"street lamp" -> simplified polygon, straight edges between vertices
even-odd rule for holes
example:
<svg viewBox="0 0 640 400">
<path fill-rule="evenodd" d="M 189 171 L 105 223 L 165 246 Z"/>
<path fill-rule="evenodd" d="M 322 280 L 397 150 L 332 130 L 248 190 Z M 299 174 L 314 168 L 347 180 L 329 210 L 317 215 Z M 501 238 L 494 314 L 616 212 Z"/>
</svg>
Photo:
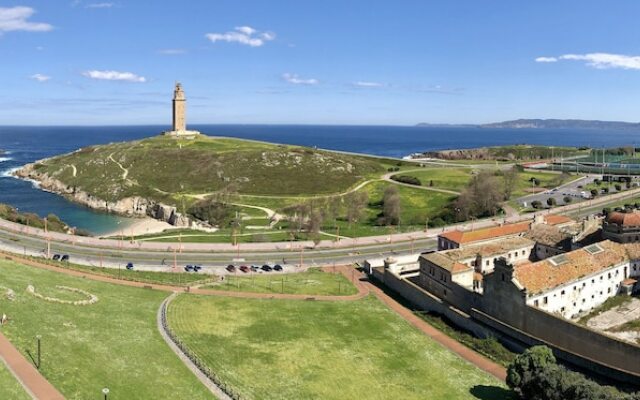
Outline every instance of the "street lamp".
<svg viewBox="0 0 640 400">
<path fill-rule="evenodd" d="M 109 389 L 105 387 L 105 388 L 102 389 L 102 393 L 104 394 L 104 400 L 107 400 L 108 399 Z"/>
</svg>

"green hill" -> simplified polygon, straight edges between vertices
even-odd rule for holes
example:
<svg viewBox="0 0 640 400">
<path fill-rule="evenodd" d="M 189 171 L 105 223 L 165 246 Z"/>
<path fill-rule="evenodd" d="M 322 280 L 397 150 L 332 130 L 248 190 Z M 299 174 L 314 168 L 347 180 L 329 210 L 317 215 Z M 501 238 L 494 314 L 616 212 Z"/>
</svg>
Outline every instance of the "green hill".
<svg viewBox="0 0 640 400">
<path fill-rule="evenodd" d="M 51 158 L 37 162 L 29 173 L 30 177 L 43 181 L 43 177 L 52 178 L 63 183 L 69 190 L 82 191 L 102 200 L 115 201 L 135 196 L 175 204 L 179 194 L 205 194 L 231 188 L 239 194 L 293 196 L 337 193 L 347 190 L 370 175 L 384 172 L 387 166 L 379 159 L 338 153 L 297 146 L 281 145 L 229 138 L 211 137 L 201 135 L 195 139 L 179 139 L 163 136 L 159 136 L 137 141 L 87 147 L 72 153 Z"/>
</svg>

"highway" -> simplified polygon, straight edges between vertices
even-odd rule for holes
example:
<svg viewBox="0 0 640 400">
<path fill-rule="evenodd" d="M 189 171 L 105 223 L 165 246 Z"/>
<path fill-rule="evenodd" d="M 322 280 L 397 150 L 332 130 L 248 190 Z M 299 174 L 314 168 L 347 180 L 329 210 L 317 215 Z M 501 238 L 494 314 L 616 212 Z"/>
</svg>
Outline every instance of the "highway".
<svg viewBox="0 0 640 400">
<path fill-rule="evenodd" d="M 516 222 L 533 219 L 533 214 L 523 215 L 512 215 L 505 218 L 484 219 L 468 223 L 448 226 L 444 228 L 431 229 L 427 232 L 402 233 L 385 236 L 322 242 L 316 247 L 310 242 L 244 244 L 240 246 L 218 243 L 161 243 L 109 240 L 81 237 L 57 233 L 49 233 L 33 228 L 29 228 L 0 219 L 0 249 L 11 253 L 40 257 L 56 254 L 68 254 L 73 264 L 114 268 L 122 268 L 129 262 L 134 263 L 136 270 L 175 271 L 174 264 L 180 271 L 185 264 L 200 264 L 207 273 L 223 274 L 225 265 L 231 264 L 261 265 L 265 263 L 310 266 L 321 266 L 361 262 L 365 259 L 412 254 L 435 249 L 437 234 L 457 229 L 476 229 L 506 222 Z M 559 213 L 578 218 L 594 213 L 611 204 L 620 204 L 640 195 L 640 188 L 605 196 L 600 196 L 591 200 L 543 211 L 541 213 Z"/>
</svg>

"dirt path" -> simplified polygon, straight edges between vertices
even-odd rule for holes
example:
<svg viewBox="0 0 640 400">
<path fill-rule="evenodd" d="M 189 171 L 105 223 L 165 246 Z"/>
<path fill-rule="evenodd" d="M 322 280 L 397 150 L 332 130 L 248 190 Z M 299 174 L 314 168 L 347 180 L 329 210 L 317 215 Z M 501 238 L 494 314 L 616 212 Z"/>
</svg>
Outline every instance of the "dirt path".
<svg viewBox="0 0 640 400">
<path fill-rule="evenodd" d="M 422 169 L 409 170 L 403 171 L 393 172 L 383 175 L 382 179 L 387 182 L 402 186 L 408 187 L 416 189 L 443 193 L 455 195 L 459 195 L 460 193 L 452 190 L 436 188 L 427 186 L 419 186 L 393 180 L 391 176 L 418 171 L 423 171 L 426 169 L 422 168 Z"/>
<path fill-rule="evenodd" d="M 108 158 L 112 161 L 119 166 L 119 168 L 123 171 L 122 178 L 123 180 L 127 180 L 128 173 L 129 173 L 128 169 L 124 168 L 121 163 L 120 163 L 113 158 L 113 154 L 114 153 L 110 154 Z"/>
<path fill-rule="evenodd" d="M 29 395 L 35 399 L 44 400 L 64 400 L 64 396 L 40 374 L 40 372 L 20 353 L 2 333 L 0 333 L 0 358 L 7 366 L 10 371 L 25 389 Z"/>
</svg>

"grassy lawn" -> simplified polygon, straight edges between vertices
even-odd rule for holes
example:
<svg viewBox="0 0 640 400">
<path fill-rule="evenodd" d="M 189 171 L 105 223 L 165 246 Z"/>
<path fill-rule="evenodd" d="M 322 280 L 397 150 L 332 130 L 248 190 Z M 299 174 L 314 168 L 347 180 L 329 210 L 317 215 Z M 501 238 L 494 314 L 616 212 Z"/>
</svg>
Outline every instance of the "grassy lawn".
<svg viewBox="0 0 640 400">
<path fill-rule="evenodd" d="M 456 356 L 419 332 L 373 297 L 353 302 L 324 302 L 277 300 L 238 299 L 189 295 L 180 295 L 169 307 L 168 316 L 171 327 L 196 355 L 226 382 L 248 398 L 265 399 L 358 399 L 445 399 L 449 400 L 483 398 L 500 399 L 509 398 L 510 394 L 499 381 Z"/>
<path fill-rule="evenodd" d="M 246 274 L 239 272 L 235 275 L 229 275 L 225 276 L 225 280 L 219 284 L 204 286 L 207 288 L 222 290 L 261 293 L 279 293 L 294 294 L 317 295 L 349 295 L 357 293 L 357 289 L 341 274 L 336 274 L 324 272 L 320 269 L 314 268 L 301 273 L 282 274 L 276 273 L 258 273 Z"/>
<path fill-rule="evenodd" d="M 577 177 L 573 175 L 560 174 L 548 172 L 520 172 L 515 189 L 512 194 L 512 198 L 516 198 L 532 194 L 532 185 L 531 178 L 536 178 L 540 182 L 536 189 L 551 189 L 569 182 Z"/>
<path fill-rule="evenodd" d="M 0 307 L 10 318 L 10 323 L 2 328 L 4 333 L 19 350 L 30 349 L 34 351 L 36 335 L 42 335 L 42 374 L 69 399 L 98 399 L 103 386 L 111 390 L 110 398 L 123 399 L 167 399 L 171 398 L 208 399 L 212 396 L 165 344 L 156 327 L 156 313 L 161 302 L 168 294 L 162 292 L 119 286 L 87 280 L 29 267 L 2 260 L 0 264 L 0 283 L 16 292 L 15 300 L 11 301 L 2 293 Z M 25 289 L 29 285 L 33 285 L 38 293 L 67 300 L 80 299 L 82 295 L 56 289 L 57 285 L 79 288 L 97 296 L 99 300 L 95 304 L 80 306 L 48 302 L 28 294 Z"/>
<path fill-rule="evenodd" d="M 413 171 L 409 171 L 402 174 L 415 177 L 421 180 L 422 186 L 457 191 L 463 190 L 467 185 L 471 177 L 473 169 L 467 168 L 425 168 L 425 169 Z M 431 181 L 434 185 L 429 185 Z"/>
<path fill-rule="evenodd" d="M 2 361 L 0 361 L 0 398 L 4 399 L 19 400 L 27 400 L 31 399 L 31 398 Z"/>
</svg>

